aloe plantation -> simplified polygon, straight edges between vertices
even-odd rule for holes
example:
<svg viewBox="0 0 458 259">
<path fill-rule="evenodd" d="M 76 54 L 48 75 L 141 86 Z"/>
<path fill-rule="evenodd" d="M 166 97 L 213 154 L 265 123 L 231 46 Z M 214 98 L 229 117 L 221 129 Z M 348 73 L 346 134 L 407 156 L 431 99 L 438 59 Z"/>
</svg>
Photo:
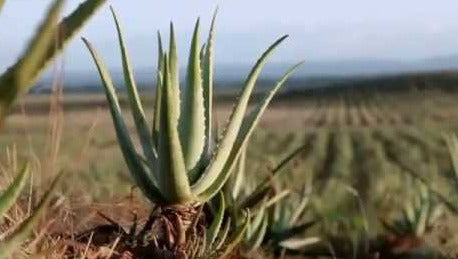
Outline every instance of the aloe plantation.
<svg viewBox="0 0 458 259">
<path fill-rule="evenodd" d="M 346 62 L 314 61 L 315 53 L 300 50 L 319 44 L 318 33 L 306 43 L 297 30 L 307 32 L 307 23 L 290 9 L 309 5 L 291 0 L 286 4 L 264 3 L 265 13 L 253 9 L 256 1 L 239 8 L 236 16 L 229 2 L 216 8 L 208 3 L 195 3 L 189 11 L 177 10 L 176 3 L 158 3 L 163 8 L 158 17 L 143 17 L 158 24 L 138 23 L 132 12 L 141 17 L 149 3 L 138 3 L 127 7 L 125 2 L 102 0 L 68 1 L 50 0 L 42 15 L 13 61 L 8 61 L 0 80 L 0 258 L 398 258 L 455 258 L 458 254 L 458 136 L 457 79 L 453 69 L 437 60 L 435 65 L 392 67 L 367 61 L 361 66 Z M 7 26 L 15 10 L 23 10 L 27 22 L 32 8 L 44 4 L 0 1 L 2 20 Z M 272 10 L 289 13 L 290 22 L 283 16 L 269 16 Z M 263 36 L 278 33 L 289 33 L 266 42 Z M 326 21 L 339 20 L 340 15 L 322 14 Z M 7 40 L 15 41 L 17 32 L 9 31 Z M 335 45 L 343 52 L 347 46 L 336 40 Z M 260 20 L 270 31 L 266 34 L 258 25 Z M 366 51 L 370 50 L 373 44 L 365 41 Z M 214 14 L 194 11 L 212 9 Z M 83 60 L 82 70 L 73 67 Z M 148 52 L 137 52 L 147 44 Z M 349 35 L 340 35 L 344 44 Z"/>
</svg>

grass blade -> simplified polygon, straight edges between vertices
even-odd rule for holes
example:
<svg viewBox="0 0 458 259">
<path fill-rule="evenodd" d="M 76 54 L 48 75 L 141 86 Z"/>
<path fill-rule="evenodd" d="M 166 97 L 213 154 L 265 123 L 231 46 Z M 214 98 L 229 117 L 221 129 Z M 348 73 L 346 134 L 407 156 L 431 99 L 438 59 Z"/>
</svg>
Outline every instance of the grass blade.
<svg viewBox="0 0 458 259">
<path fill-rule="evenodd" d="M 136 150 L 129 135 L 129 132 L 122 117 L 121 110 L 114 86 L 111 78 L 105 64 L 103 62 L 98 53 L 87 39 L 83 38 L 83 40 L 90 52 L 96 65 L 104 86 L 112 117 L 120 147 L 127 165 L 136 183 L 143 191 L 152 202 L 160 202 L 164 201 L 162 196 L 158 189 L 155 187 L 152 175 L 146 171 L 142 162 L 138 159 Z"/>
<path fill-rule="evenodd" d="M 210 188 L 210 196 L 216 194 L 227 179 L 227 176 L 223 176 L 219 181 L 215 187 L 211 188 L 217 179 L 224 167 L 233 147 L 240 129 L 251 94 L 254 88 L 259 75 L 268 58 L 280 43 L 285 40 L 288 36 L 283 36 L 274 43 L 266 50 L 253 68 L 249 75 L 244 88 L 239 98 L 239 100 L 232 113 L 229 119 L 229 121 L 223 134 L 223 138 L 219 143 L 215 154 L 212 158 L 207 168 L 203 174 L 193 186 L 193 192 L 197 194 L 201 194 Z"/>
<path fill-rule="evenodd" d="M 2 222 L 2 217 L 14 204 L 18 198 L 24 188 L 28 178 L 30 174 L 30 168 L 28 163 L 26 163 L 21 170 L 20 174 L 17 176 L 15 178 L 11 185 L 10 185 L 0 197 L 0 222 Z"/>
<path fill-rule="evenodd" d="M 177 114 L 179 110 L 174 94 L 172 83 L 167 56 L 164 56 L 164 74 L 163 72 L 164 81 L 162 95 L 165 99 L 162 101 L 161 114 L 161 126 L 159 140 L 159 165 L 160 169 L 159 180 L 159 187 L 162 188 L 165 195 L 168 201 L 173 203 L 177 202 L 181 203 L 185 203 L 190 200 L 192 196 L 184 161 L 183 154 L 178 131 L 178 121 Z"/>
<path fill-rule="evenodd" d="M 153 151 L 152 139 L 148 127 L 143 109 L 141 100 L 139 96 L 128 54 L 126 49 L 126 45 L 119 20 L 112 6 L 110 9 L 112 13 L 114 21 L 116 25 L 119 43 L 122 59 L 124 77 L 130 104 L 132 113 L 139 138 L 143 149 L 143 153 L 150 163 L 154 164 L 155 160 L 156 160 Z"/>
<path fill-rule="evenodd" d="M 187 171 L 191 173 L 190 177 L 192 182 L 195 175 L 196 169 L 197 164 L 201 158 L 205 143 L 205 118 L 204 101 L 202 83 L 202 79 L 200 58 L 199 27 L 200 22 L 197 20 L 193 34 L 188 65 L 187 80 L 187 87 L 184 93 L 184 97 L 181 115 L 180 127 L 181 139 L 183 146 L 183 152 Z"/>
</svg>

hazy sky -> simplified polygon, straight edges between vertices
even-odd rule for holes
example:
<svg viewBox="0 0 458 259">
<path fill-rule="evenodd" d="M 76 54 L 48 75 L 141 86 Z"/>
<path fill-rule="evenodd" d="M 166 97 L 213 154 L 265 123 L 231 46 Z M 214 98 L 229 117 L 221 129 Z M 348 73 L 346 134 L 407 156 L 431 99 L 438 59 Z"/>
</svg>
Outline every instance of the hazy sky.
<svg viewBox="0 0 458 259">
<path fill-rule="evenodd" d="M 454 55 L 458 54 L 458 2 L 454 0 L 385 0 L 381 1 L 351 0 L 340 1 L 335 0 L 188 0 L 109 0 L 120 16 L 134 63 L 136 67 L 154 66 L 156 53 L 155 31 L 160 30 L 166 34 L 170 19 L 175 22 L 178 33 L 182 62 L 187 56 L 188 43 L 195 19 L 200 16 L 206 33 L 213 9 L 219 4 L 220 11 L 218 19 L 216 55 L 219 63 L 244 63 L 251 62 L 277 37 L 286 33 L 292 35 L 285 46 L 278 51 L 275 61 L 282 62 L 290 62 L 301 59 L 318 60 L 364 59 L 369 58 L 403 60 L 412 60 L 428 57 Z M 8 0 L 0 18 L 0 69 L 12 62 L 20 51 L 49 4 L 50 0 Z M 119 67 L 119 56 L 112 17 L 106 4 L 90 22 L 81 34 L 90 39 L 100 51 L 111 67 Z M 64 56 L 67 69 L 87 70 L 93 68 L 90 58 L 81 41 L 77 37 Z M 66 14 L 78 4 L 81 0 L 67 0 Z"/>
</svg>

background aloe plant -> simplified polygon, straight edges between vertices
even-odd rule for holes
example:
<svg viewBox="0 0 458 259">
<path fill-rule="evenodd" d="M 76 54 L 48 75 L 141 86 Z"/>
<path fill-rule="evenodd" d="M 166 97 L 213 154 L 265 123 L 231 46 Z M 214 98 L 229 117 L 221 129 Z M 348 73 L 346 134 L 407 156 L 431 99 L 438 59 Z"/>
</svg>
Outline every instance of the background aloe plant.
<svg viewBox="0 0 458 259">
<path fill-rule="evenodd" d="M 192 39 L 188 64 L 186 85 L 182 100 L 180 95 L 179 68 L 178 57 L 173 25 L 171 25 L 169 52 L 163 51 L 160 35 L 159 42 L 157 85 L 155 106 L 156 110 L 151 130 L 147 125 L 140 97 L 138 93 L 120 25 L 115 13 L 113 12 L 119 39 L 123 63 L 126 86 L 133 115 L 143 151 L 142 156 L 136 151 L 123 119 L 115 87 L 103 62 L 88 40 L 83 39 L 93 57 L 104 85 L 120 146 L 129 169 L 136 182 L 151 201 L 162 204 L 184 204 L 201 203 L 209 200 L 219 192 L 227 180 L 249 137 L 274 94 L 279 90 L 298 65 L 291 68 L 286 73 L 250 114 L 245 116 L 250 97 L 262 68 L 273 51 L 288 36 L 283 36 L 267 49 L 252 69 L 225 128 L 217 143 L 213 143 L 212 128 L 213 56 L 215 24 L 214 18 L 206 44 L 202 48 L 199 41 L 200 28 L 198 19 L 195 27 Z"/>
<path fill-rule="evenodd" d="M 43 72 L 70 41 L 73 37 L 85 23 L 106 0 L 87 0 L 78 6 L 70 15 L 66 17 L 59 23 L 58 22 L 60 12 L 65 1 L 63 0 L 54 0 L 46 16 L 32 38 L 25 50 L 14 64 L 9 67 L 0 77 L 0 126 L 9 108 L 20 95 L 26 93 L 33 85 Z M 0 11 L 6 1 L 2 0 L 0 3 Z"/>
<path fill-rule="evenodd" d="M 411 189 L 414 190 L 411 200 L 407 201 L 400 217 L 396 219 L 391 223 L 382 220 L 384 227 L 396 236 L 405 237 L 404 236 L 421 238 L 426 234 L 428 230 L 439 218 L 444 213 L 443 209 L 438 202 L 434 198 L 428 187 L 421 183 L 419 183 Z"/>
</svg>

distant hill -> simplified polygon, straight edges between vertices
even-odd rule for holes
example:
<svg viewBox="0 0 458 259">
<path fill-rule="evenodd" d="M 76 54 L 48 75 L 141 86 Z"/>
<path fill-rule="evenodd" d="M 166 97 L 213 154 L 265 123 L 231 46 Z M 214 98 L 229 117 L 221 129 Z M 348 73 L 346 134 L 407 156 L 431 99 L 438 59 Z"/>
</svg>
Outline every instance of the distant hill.
<svg viewBox="0 0 458 259">
<path fill-rule="evenodd" d="M 291 84 L 290 90 L 305 89 L 311 89 L 325 87 L 336 87 L 333 85 L 344 85 L 361 81 L 365 85 L 375 84 L 379 85 L 381 81 L 392 83 L 414 78 L 421 78 L 436 82 L 433 78 L 446 76 L 450 81 L 456 78 L 450 78 L 451 72 L 445 73 L 441 71 L 458 71 L 458 55 L 453 56 L 435 57 L 421 60 L 404 62 L 400 61 L 369 59 L 364 59 L 329 61 L 307 61 L 295 75 Z M 251 64 L 218 64 L 215 70 L 217 86 L 220 91 L 231 91 L 240 86 L 251 68 Z M 97 92 L 102 90 L 100 79 L 95 70 L 86 71 L 66 71 L 64 78 L 65 90 L 70 92 L 93 91 Z M 280 76 L 290 64 L 277 64 L 267 64 L 261 76 L 261 88 L 270 84 Z M 154 86 L 155 74 L 155 68 L 145 68 L 136 71 L 136 78 L 141 88 L 150 89 Z M 53 76 L 48 73 L 38 84 L 33 92 L 44 92 L 49 91 Z M 111 69 L 114 81 L 120 88 L 124 83 L 122 69 Z M 185 71 L 180 73 L 184 77 Z"/>
</svg>

